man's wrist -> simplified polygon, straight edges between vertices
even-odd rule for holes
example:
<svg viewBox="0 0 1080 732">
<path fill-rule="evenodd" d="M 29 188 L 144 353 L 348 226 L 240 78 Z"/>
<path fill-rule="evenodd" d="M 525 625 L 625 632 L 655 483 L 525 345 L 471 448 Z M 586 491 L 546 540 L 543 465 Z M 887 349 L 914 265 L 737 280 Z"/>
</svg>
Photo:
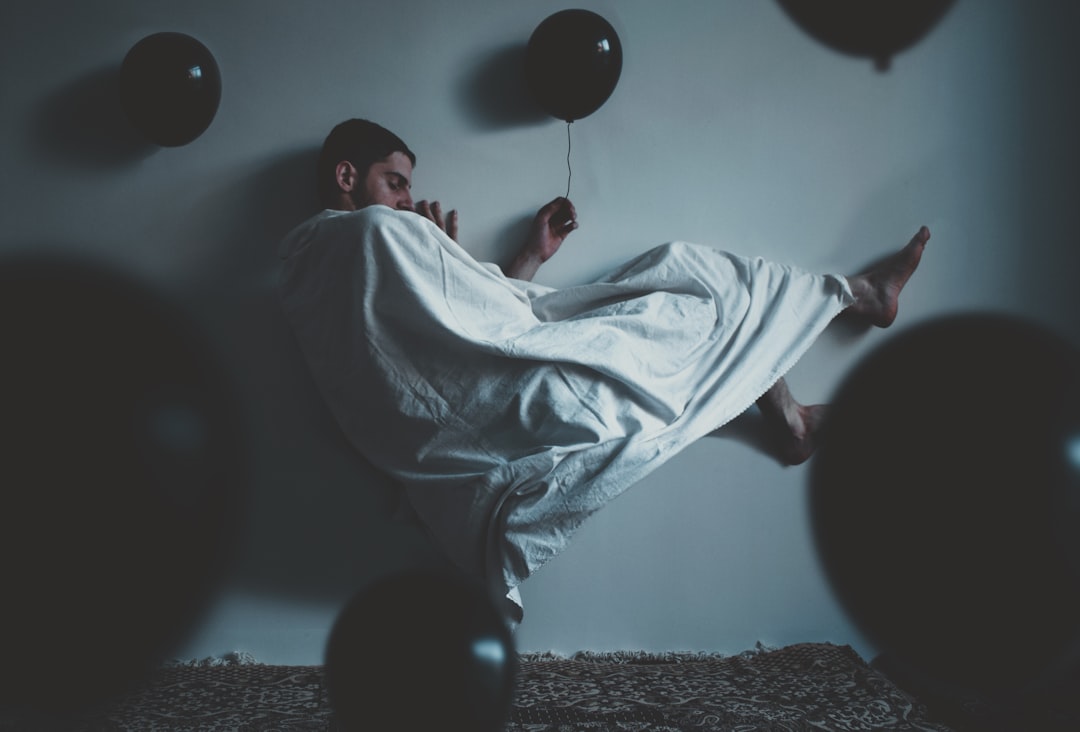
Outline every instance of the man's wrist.
<svg viewBox="0 0 1080 732">
<path fill-rule="evenodd" d="M 517 255 L 505 271 L 507 276 L 515 279 L 526 280 L 531 280 L 541 265 L 545 260 L 541 255 L 530 247 L 524 247 Z"/>
</svg>

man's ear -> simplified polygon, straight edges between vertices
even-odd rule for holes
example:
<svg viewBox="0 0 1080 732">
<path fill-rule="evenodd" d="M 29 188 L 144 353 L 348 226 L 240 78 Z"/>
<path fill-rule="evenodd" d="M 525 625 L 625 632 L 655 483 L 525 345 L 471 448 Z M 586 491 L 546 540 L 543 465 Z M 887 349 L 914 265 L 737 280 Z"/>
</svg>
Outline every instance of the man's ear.
<svg viewBox="0 0 1080 732">
<path fill-rule="evenodd" d="M 335 168 L 335 178 L 337 186 L 342 192 L 349 193 L 356 189 L 359 184 L 359 179 L 358 172 L 354 165 L 347 161 L 340 161 Z"/>
</svg>

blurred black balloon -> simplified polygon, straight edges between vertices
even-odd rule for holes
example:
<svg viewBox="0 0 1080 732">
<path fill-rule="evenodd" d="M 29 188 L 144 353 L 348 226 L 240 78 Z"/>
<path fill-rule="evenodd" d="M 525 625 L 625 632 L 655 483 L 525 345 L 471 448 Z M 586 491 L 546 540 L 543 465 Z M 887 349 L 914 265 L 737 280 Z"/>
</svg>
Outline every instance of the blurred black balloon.
<svg viewBox="0 0 1080 732">
<path fill-rule="evenodd" d="M 337 618 L 328 641 L 325 660 L 327 690 L 338 724 L 345 730 L 397 730 L 415 732 L 441 729 L 492 732 L 502 731 L 508 719 L 517 668 L 517 659 L 510 631 L 484 589 L 462 577 L 447 573 L 422 570 L 394 575 L 378 580 L 356 595 Z"/>
<path fill-rule="evenodd" d="M 209 127 L 218 109 L 222 87 L 220 72 L 214 56 L 200 41 L 182 33 L 162 32 L 145 37 L 131 48 L 122 63 L 120 74 L 121 102 L 132 124 L 154 143 L 168 147 L 185 145 L 197 138 Z"/>
<path fill-rule="evenodd" d="M 552 116 L 570 122 L 586 117 L 603 105 L 616 87 L 622 69 L 622 46 L 614 29 L 602 16 L 587 10 L 571 9 L 557 12 L 540 23 L 531 35 L 526 49 L 525 70 L 527 84 L 539 105 Z"/>
<path fill-rule="evenodd" d="M 812 37 L 829 47 L 843 53 L 871 58 L 880 69 L 887 69 L 893 56 L 917 43 L 935 26 L 950 8 L 955 0 L 778 0 L 779 4 L 793 21 Z"/>
<path fill-rule="evenodd" d="M 1077 668 L 1080 634 L 1080 368 L 1076 350 L 1056 335 L 1025 321 L 1002 315 L 974 314 L 942 318 L 900 334 L 870 354 L 843 382 L 822 430 L 820 447 L 811 471 L 814 535 L 828 576 L 855 623 L 887 652 L 931 682 L 976 692 L 1022 696 Z"/>
<path fill-rule="evenodd" d="M 4 596 L 0 634 L 0 708 L 47 713 L 77 713 L 120 693 L 176 648 L 199 617 L 228 561 L 243 510 L 246 468 L 233 391 L 203 339 L 173 305 L 133 279 L 105 267 L 44 258 L 17 257 L 0 261 L 0 329 L 4 350 L 0 363 L 0 485 L 0 567 Z"/>
</svg>

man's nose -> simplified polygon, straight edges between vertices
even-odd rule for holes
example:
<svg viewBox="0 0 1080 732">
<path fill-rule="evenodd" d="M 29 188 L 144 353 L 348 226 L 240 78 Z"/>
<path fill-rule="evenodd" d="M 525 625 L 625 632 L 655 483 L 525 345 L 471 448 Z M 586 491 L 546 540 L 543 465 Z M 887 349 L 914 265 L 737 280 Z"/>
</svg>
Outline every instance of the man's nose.
<svg viewBox="0 0 1080 732">
<path fill-rule="evenodd" d="M 411 211 L 414 210 L 414 203 L 410 193 L 406 192 L 401 198 L 398 203 L 398 210 L 407 210 Z"/>
</svg>

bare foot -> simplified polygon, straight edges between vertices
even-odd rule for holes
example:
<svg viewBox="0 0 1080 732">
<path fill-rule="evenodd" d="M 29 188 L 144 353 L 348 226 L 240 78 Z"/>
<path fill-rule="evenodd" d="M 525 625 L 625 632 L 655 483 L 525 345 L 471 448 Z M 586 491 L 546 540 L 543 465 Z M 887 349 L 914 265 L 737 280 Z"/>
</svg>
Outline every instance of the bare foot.
<svg viewBox="0 0 1080 732">
<path fill-rule="evenodd" d="M 827 410 L 827 405 L 799 405 L 797 419 L 776 431 L 777 439 L 778 456 L 783 463 L 793 466 L 801 464 L 810 458 L 816 449 L 818 430 Z"/>
<path fill-rule="evenodd" d="M 816 449 L 818 431 L 827 410 L 827 405 L 800 405 L 792 396 L 785 382 L 782 378 L 758 401 L 758 405 L 774 437 L 777 454 L 781 462 L 787 465 L 798 465 L 808 460 Z"/>
<path fill-rule="evenodd" d="M 899 294 L 919 264 L 925 246 L 930 237 L 929 229 L 924 225 L 902 249 L 879 263 L 866 272 L 848 279 L 857 300 L 851 307 L 851 311 L 864 317 L 873 325 L 884 328 L 892 324 L 897 315 Z"/>
</svg>

